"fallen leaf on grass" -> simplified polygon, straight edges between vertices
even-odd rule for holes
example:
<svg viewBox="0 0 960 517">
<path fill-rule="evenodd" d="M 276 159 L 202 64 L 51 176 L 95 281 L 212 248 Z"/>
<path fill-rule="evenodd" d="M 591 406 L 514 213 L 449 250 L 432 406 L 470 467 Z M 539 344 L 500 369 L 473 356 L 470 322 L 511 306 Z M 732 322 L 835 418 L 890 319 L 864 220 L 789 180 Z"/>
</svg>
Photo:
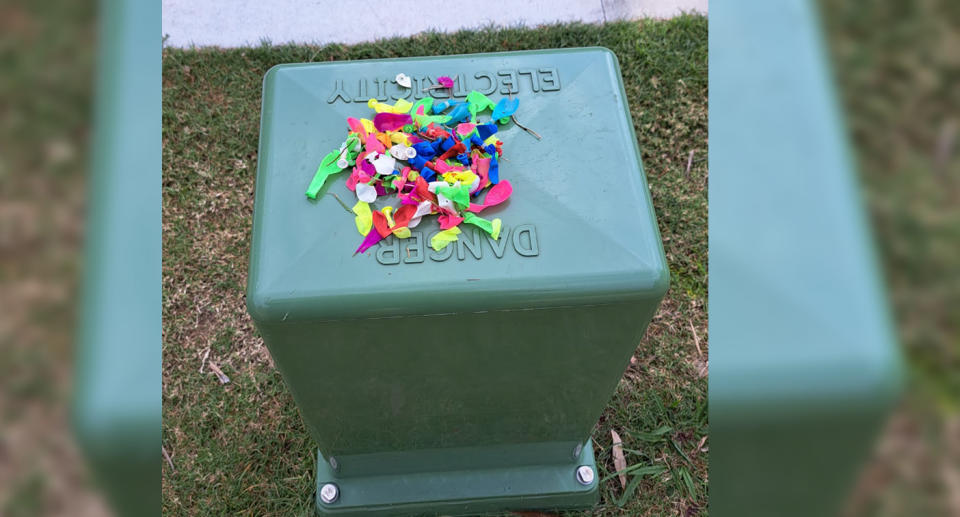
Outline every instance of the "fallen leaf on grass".
<svg viewBox="0 0 960 517">
<path fill-rule="evenodd" d="M 213 361 L 208 361 L 209 368 L 217 377 L 221 384 L 225 384 L 230 382 L 229 378 Z"/>
<path fill-rule="evenodd" d="M 611 434 L 613 442 L 612 451 L 613 461 L 621 484 L 621 488 L 625 488 L 627 483 L 626 479 L 626 475 L 624 472 L 627 466 L 623 451 L 622 443 L 622 439 L 615 430 L 611 429 Z"/>
<path fill-rule="evenodd" d="M 696 373 L 699 378 L 704 378 L 708 376 L 709 369 L 708 362 L 701 357 L 697 357 L 699 358 L 694 358 L 691 364 Z"/>
</svg>

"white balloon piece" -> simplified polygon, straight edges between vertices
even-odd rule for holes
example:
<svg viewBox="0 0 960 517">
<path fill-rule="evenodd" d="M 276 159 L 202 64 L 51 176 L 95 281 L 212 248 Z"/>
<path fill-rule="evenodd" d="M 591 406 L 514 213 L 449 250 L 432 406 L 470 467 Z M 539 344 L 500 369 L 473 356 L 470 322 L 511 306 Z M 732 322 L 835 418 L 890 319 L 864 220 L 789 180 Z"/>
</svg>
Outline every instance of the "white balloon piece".
<svg viewBox="0 0 960 517">
<path fill-rule="evenodd" d="M 368 203 L 372 203 L 376 201 L 377 197 L 377 193 L 376 188 L 372 186 L 365 183 L 357 183 L 356 190 L 357 198 L 361 201 Z"/>
</svg>

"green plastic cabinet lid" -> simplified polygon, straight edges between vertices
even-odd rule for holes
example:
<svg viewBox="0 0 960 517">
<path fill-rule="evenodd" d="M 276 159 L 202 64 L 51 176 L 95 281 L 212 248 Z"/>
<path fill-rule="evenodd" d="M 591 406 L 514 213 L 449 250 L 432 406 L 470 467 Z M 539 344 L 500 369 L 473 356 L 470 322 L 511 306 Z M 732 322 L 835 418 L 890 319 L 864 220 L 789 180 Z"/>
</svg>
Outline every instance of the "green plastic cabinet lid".
<svg viewBox="0 0 960 517">
<path fill-rule="evenodd" d="M 615 55 L 604 48 L 276 66 L 266 73 L 247 307 L 257 321 L 276 321 L 307 318 L 353 318 L 615 302 L 665 292 L 668 272 Z M 500 166 L 500 176 L 513 184 L 514 195 L 503 205 L 485 210 L 483 217 L 503 219 L 504 229 L 497 242 L 465 225 L 459 241 L 438 253 L 429 247 L 429 236 L 440 228 L 434 218 L 426 218 L 405 242 L 390 238 L 361 255 L 352 256 L 363 237 L 354 228 L 353 217 L 332 197 L 334 193 L 351 206 L 357 198 L 345 185 L 346 173 L 332 177 L 314 202 L 303 195 L 322 157 L 346 138 L 346 117 L 372 118 L 368 98 L 415 100 L 439 74 L 455 78 L 454 97 L 462 99 L 473 88 L 496 100 L 509 93 L 521 100 L 517 118 L 544 138 L 539 141 L 511 123 L 499 131 L 506 152 Z M 399 88 L 392 79 L 400 72 L 413 78 L 412 89 Z M 444 99 L 443 90 L 427 92 Z M 372 208 L 388 206 L 380 200 Z"/>
<path fill-rule="evenodd" d="M 590 506 L 598 499 L 598 481 L 580 482 L 575 474 L 581 467 L 597 472 L 589 435 L 668 287 L 669 276 L 616 59 L 607 49 L 591 48 L 458 56 L 276 66 L 265 77 L 247 305 L 318 446 L 317 510 L 338 515 L 463 514 L 510 509 L 547 509 Z M 496 101 L 508 95 L 521 100 L 517 119 L 543 136 L 540 141 L 513 124 L 502 125 L 497 135 L 504 143 L 499 176 L 513 184 L 513 197 L 481 214 L 504 221 L 499 240 L 465 224 L 457 241 L 438 252 L 428 245 L 439 226 L 435 217 L 425 218 L 406 240 L 389 237 L 363 254 L 353 254 L 363 238 L 356 230 L 354 218 L 333 195 L 351 206 L 357 197 L 346 186 L 346 172 L 329 179 L 314 201 L 303 194 L 323 157 L 346 139 L 347 117 L 372 118 L 369 98 L 391 103 L 399 99 L 448 98 L 447 90 L 426 90 L 439 75 L 454 78 L 453 98 L 463 99 L 474 89 Z M 393 80 L 400 72 L 412 78 L 411 88 L 400 88 Z M 372 205 L 376 210 L 396 201 L 383 197 Z"/>
</svg>

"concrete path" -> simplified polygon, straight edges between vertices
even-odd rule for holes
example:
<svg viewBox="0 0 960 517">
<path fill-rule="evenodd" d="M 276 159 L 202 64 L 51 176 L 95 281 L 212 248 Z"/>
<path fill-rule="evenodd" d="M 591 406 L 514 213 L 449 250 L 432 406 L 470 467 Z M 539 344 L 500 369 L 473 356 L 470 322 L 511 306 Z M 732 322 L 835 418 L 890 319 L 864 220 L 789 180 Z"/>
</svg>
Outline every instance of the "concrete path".
<svg viewBox="0 0 960 517">
<path fill-rule="evenodd" d="M 461 6 L 470 4 L 445 2 L 368 0 L 361 2 L 346 0 L 162 0 L 162 31 L 166 39 L 165 45 L 174 47 L 207 46 L 233 47 L 258 44 L 265 39 L 274 44 L 295 43 L 355 43 L 393 36 L 407 36 L 432 29 L 447 32 L 488 25 L 507 26 L 519 25 L 534 26 L 558 22 L 582 21 L 592 23 L 647 17 L 666 18 L 685 12 L 707 13 L 708 0 L 484 0 L 485 12 L 479 16 L 466 16 L 462 9 L 442 9 L 437 6 Z M 384 17 L 400 21 L 382 21 Z"/>
</svg>

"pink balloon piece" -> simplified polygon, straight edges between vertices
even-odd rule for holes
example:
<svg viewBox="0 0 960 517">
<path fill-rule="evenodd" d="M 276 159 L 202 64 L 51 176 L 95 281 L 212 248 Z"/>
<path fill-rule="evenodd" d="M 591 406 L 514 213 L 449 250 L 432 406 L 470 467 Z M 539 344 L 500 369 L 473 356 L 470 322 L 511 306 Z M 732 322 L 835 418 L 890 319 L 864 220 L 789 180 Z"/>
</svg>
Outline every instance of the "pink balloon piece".
<svg viewBox="0 0 960 517">
<path fill-rule="evenodd" d="M 484 188 L 489 182 L 488 173 L 489 175 L 489 170 L 490 158 L 477 158 L 473 160 L 473 168 L 480 180 L 480 188 Z"/>
<path fill-rule="evenodd" d="M 365 147 L 367 151 L 374 151 L 382 154 L 386 152 L 384 145 L 372 134 L 366 136 Z"/>
<path fill-rule="evenodd" d="M 460 170 L 455 167 L 450 165 L 444 160 L 435 160 L 435 166 L 434 170 L 438 173 L 442 174 L 454 170 Z"/>
<path fill-rule="evenodd" d="M 446 76 L 441 76 L 437 78 L 437 82 L 445 88 L 453 88 L 454 84 L 452 79 L 450 77 Z"/>
<path fill-rule="evenodd" d="M 366 159 L 366 157 L 375 153 L 372 151 L 363 151 L 358 154 L 355 163 L 357 169 L 364 170 L 364 163 L 368 164 L 373 165 Z M 373 170 L 375 171 L 375 166 Z"/>
<path fill-rule="evenodd" d="M 374 117 L 374 125 L 378 131 L 393 131 L 403 127 L 405 125 L 413 123 L 412 117 L 408 114 L 399 114 L 385 112 L 379 113 Z"/>
<path fill-rule="evenodd" d="M 359 180 L 359 176 L 360 172 L 358 168 L 355 167 L 350 175 L 347 180 L 346 185 L 349 190 L 354 191 Z"/>
<path fill-rule="evenodd" d="M 361 122 L 357 119 L 352 117 L 348 117 L 347 120 L 349 126 L 352 132 L 359 134 L 361 139 L 365 139 L 367 135 L 366 131 Z"/>
<path fill-rule="evenodd" d="M 438 221 L 442 230 L 446 230 L 458 225 L 463 221 L 463 218 L 445 211 L 442 215 L 438 216 Z"/>
<path fill-rule="evenodd" d="M 372 228 L 354 254 L 363 253 L 375 244 L 382 240 L 383 238 L 375 228 Z"/>
<path fill-rule="evenodd" d="M 476 126 L 476 124 L 470 123 L 459 123 L 456 129 L 456 132 L 461 135 L 466 135 L 472 132 Z"/>
<path fill-rule="evenodd" d="M 508 180 L 502 180 L 491 188 L 488 192 L 482 204 L 477 204 L 471 203 L 468 209 L 469 212 L 477 213 L 488 207 L 497 205 L 507 200 L 512 193 L 512 187 Z"/>
</svg>

